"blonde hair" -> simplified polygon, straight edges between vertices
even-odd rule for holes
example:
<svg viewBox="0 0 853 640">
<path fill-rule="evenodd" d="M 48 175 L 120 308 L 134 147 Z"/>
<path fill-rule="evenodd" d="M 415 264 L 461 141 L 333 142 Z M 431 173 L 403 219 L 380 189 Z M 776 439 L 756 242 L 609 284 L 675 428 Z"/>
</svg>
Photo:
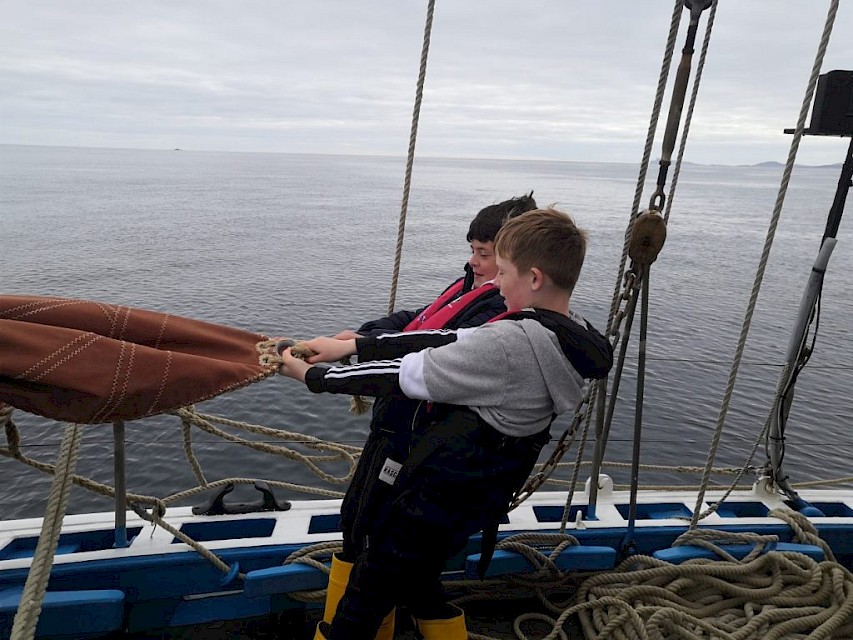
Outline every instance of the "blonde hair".
<svg viewBox="0 0 853 640">
<path fill-rule="evenodd" d="M 506 222 L 497 235 L 495 242 L 495 251 L 503 258 L 510 260 L 520 273 L 534 267 L 538 268 L 552 280 L 555 285 L 571 293 L 577 283 L 585 256 L 587 240 L 587 232 L 577 227 L 569 215 L 553 208 L 532 210 Z"/>
</svg>

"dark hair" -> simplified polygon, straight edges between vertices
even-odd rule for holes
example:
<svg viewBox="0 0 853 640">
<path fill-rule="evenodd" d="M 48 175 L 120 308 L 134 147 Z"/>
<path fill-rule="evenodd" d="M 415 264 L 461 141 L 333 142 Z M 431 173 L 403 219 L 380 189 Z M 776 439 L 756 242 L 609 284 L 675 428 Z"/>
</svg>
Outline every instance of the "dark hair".
<svg viewBox="0 0 853 640">
<path fill-rule="evenodd" d="M 494 241 L 499 230 L 506 221 L 528 211 L 536 209 L 537 205 L 533 197 L 533 190 L 528 194 L 485 207 L 479 212 L 470 224 L 467 239 L 469 243 L 475 240 L 482 242 L 489 242 Z"/>
</svg>

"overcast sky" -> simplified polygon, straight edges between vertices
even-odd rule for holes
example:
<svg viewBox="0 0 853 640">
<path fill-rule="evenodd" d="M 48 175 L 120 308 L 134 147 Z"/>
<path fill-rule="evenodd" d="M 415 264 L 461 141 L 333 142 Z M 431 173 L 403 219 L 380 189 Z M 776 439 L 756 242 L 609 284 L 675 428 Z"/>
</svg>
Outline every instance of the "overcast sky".
<svg viewBox="0 0 853 640">
<path fill-rule="evenodd" d="M 0 143 L 203 150 L 402 155 L 406 154 L 427 0 L 203 0 L 0 0 Z M 673 7 L 673 0 L 437 0 L 417 152 L 426 156 L 514 158 L 635 162 L 640 160 Z M 781 130 L 795 125 L 830 0 L 721 0 L 685 159 L 703 163 L 743 164 L 786 159 L 791 138 Z M 842 0 L 822 71 L 853 68 L 853 0 Z M 799 162 L 809 164 L 842 162 L 847 141 L 812 137 L 800 144 Z M 664 109 L 654 154 L 659 155 Z M 687 28 L 682 23 L 677 52 Z"/>
</svg>

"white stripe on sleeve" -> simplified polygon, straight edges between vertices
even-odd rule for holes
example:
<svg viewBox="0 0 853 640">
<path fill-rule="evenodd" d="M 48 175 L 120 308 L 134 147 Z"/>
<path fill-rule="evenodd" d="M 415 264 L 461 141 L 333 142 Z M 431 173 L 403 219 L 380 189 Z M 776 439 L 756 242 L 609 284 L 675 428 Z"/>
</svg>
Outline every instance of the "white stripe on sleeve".
<svg viewBox="0 0 853 640">
<path fill-rule="evenodd" d="M 340 367 L 333 367 L 328 370 L 324 376 L 328 379 L 335 379 L 356 378 L 374 375 L 389 374 L 398 374 L 401 363 L 400 359 L 393 360 L 371 361 Z"/>
</svg>

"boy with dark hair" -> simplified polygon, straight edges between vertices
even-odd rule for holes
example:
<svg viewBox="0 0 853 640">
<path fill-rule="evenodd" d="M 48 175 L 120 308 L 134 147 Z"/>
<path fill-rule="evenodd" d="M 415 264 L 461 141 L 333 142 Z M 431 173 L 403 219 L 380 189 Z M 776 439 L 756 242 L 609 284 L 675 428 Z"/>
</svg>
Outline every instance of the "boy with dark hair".
<svg viewBox="0 0 853 640">
<path fill-rule="evenodd" d="M 444 601 L 440 578 L 447 560 L 464 548 L 469 536 L 481 530 L 494 529 L 534 466 L 555 414 L 573 411 L 580 402 L 585 379 L 604 377 L 612 364 L 612 347 L 600 334 L 569 311 L 569 301 L 580 272 L 586 247 L 586 236 L 565 213 L 552 209 L 531 211 L 505 223 L 498 234 L 495 245 L 498 272 L 495 282 L 511 311 L 505 318 L 473 329 L 415 332 L 346 340 L 319 337 L 305 344 L 317 354 L 304 363 L 284 350 L 282 374 L 306 383 L 313 392 L 403 396 L 432 403 L 429 419 L 416 423 L 412 451 L 403 463 L 384 470 L 393 493 L 371 528 L 370 543 L 358 554 L 352 574 L 331 625 L 320 623 L 316 638 L 372 640 L 384 616 L 397 605 L 409 606 L 425 639 L 467 639 L 463 615 Z M 327 368 L 308 363 L 331 362 L 356 353 L 360 359 L 357 365 Z"/>
<path fill-rule="evenodd" d="M 341 506 L 342 552 L 333 556 L 323 619 L 330 622 L 348 581 L 353 562 L 364 547 L 382 508 L 394 491 L 381 473 L 388 461 L 399 464 L 408 456 L 414 424 L 424 417 L 422 403 L 401 395 L 378 397 L 374 403 L 369 434 Z M 470 224 L 467 237 L 472 253 L 465 267 L 465 276 L 452 283 L 434 302 L 416 311 L 404 310 L 364 324 L 356 332 L 344 331 L 334 337 L 340 340 L 407 331 L 431 329 L 454 329 L 479 326 L 506 311 L 503 298 L 492 282 L 497 272 L 494 254 L 495 236 L 504 222 L 536 207 L 532 192 L 481 209 Z M 394 619 L 393 611 L 383 623 L 376 640 L 387 640 L 393 636 Z"/>
</svg>

